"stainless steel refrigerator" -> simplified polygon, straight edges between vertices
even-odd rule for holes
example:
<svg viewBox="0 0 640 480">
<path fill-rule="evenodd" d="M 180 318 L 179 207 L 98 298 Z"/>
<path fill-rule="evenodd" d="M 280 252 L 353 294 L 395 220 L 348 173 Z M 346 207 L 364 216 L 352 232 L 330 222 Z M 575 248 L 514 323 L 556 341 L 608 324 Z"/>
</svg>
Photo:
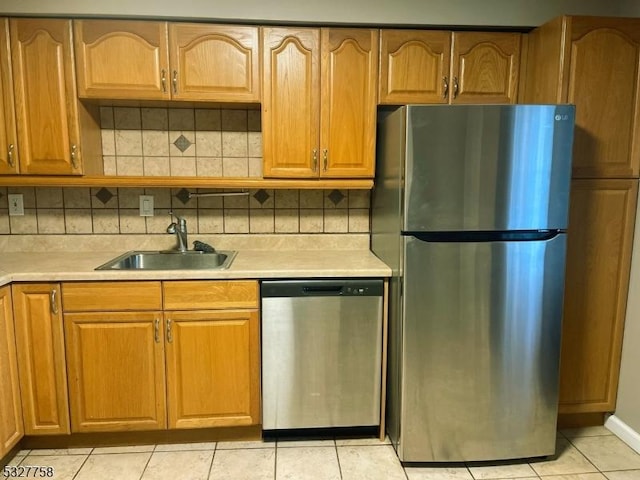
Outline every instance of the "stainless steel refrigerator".
<svg viewBox="0 0 640 480">
<path fill-rule="evenodd" d="M 555 452 L 559 361 L 574 110 L 572 105 L 410 105 L 379 113 L 376 185 L 372 193 L 372 250 L 392 267 L 390 310 L 387 399 L 387 429 L 393 444 L 403 462 L 446 462 L 528 458 L 551 455 Z"/>
</svg>

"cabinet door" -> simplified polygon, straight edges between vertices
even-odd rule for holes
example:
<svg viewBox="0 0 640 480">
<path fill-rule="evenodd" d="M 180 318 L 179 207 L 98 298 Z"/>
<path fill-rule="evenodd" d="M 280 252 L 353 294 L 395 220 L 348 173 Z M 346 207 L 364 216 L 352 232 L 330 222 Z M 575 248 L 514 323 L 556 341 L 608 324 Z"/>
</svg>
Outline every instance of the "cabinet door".
<svg viewBox="0 0 640 480">
<path fill-rule="evenodd" d="M 576 105 L 576 125 L 573 168 L 574 177 L 626 177 L 637 176 L 640 172 L 640 150 L 638 128 L 640 101 L 638 93 L 640 54 L 640 19 L 606 19 L 577 17 L 571 19 L 571 43 L 567 101 Z"/>
<path fill-rule="evenodd" d="M 262 113 L 264 177 L 318 177 L 319 159 L 320 69 L 320 33 L 318 29 L 302 28 L 287 28 L 263 27 L 263 94 Z"/>
<path fill-rule="evenodd" d="M 0 174 L 13 174 L 18 173 L 18 158 L 14 103 L 12 71 L 10 58 L 9 26 L 8 19 L 2 18 L 0 21 Z"/>
<path fill-rule="evenodd" d="M 448 94 L 451 42 L 451 33 L 444 31 L 390 30 L 382 29 L 381 36 L 379 94 L 379 104 L 394 104 L 423 103 L 427 104 L 448 103 Z"/>
<path fill-rule="evenodd" d="M 10 21 L 12 61 L 13 68 L 20 164 L 21 173 L 36 174 L 81 174 L 79 134 L 72 38 L 71 20 L 47 19 L 20 19 L 14 18 Z"/>
<path fill-rule="evenodd" d="M 625 314 L 638 184 L 638 180 L 622 179 L 618 180 L 574 180 L 572 184 L 568 238 L 565 297 L 561 357 L 560 400 L 560 413 L 575 413 L 613 411 L 615 407 L 622 339 Z"/>
<path fill-rule="evenodd" d="M 453 39 L 451 70 L 452 84 L 450 88 L 451 103 L 516 103 L 520 61 L 520 53 L 521 35 L 517 33 L 463 32 L 454 32 Z"/>
<path fill-rule="evenodd" d="M 69 313 L 64 315 L 68 368 L 72 432 L 147 430 L 166 428 L 164 357 L 162 326 L 162 314 L 158 312 L 115 312 L 111 313 Z"/>
<path fill-rule="evenodd" d="M 74 20 L 76 63 L 79 96 L 83 98 L 127 99 L 170 99 L 169 87 L 170 79 L 166 22 L 110 20 Z"/>
<path fill-rule="evenodd" d="M 257 310 L 225 310 L 212 311 L 166 312 L 167 333 L 166 344 L 168 401 L 169 407 L 169 428 L 186 428 L 254 425 L 260 423 L 260 406 L 259 327 Z"/>
<path fill-rule="evenodd" d="M 324 28 L 321 32 L 321 116 L 320 143 L 322 167 L 319 174 L 324 177 L 373 177 L 375 161 L 376 106 L 376 87 L 378 72 L 378 31 L 366 29 L 342 29 Z"/>
<path fill-rule="evenodd" d="M 2 385 L 0 389 L 0 458 L 10 451 L 24 435 L 24 431 L 20 398 L 20 391 L 16 353 L 14 324 L 10 286 L 0 287 L 0 377 Z"/>
<path fill-rule="evenodd" d="M 25 433 L 29 435 L 60 434 L 70 434 L 63 326 L 59 298 L 60 288 L 58 284 L 14 284 L 12 288 L 15 319 L 16 341 Z"/>
<path fill-rule="evenodd" d="M 181 100 L 204 100 L 224 102 L 259 102 L 259 50 L 258 27 L 243 26 L 172 23 L 169 27 L 172 97 Z"/>
</svg>

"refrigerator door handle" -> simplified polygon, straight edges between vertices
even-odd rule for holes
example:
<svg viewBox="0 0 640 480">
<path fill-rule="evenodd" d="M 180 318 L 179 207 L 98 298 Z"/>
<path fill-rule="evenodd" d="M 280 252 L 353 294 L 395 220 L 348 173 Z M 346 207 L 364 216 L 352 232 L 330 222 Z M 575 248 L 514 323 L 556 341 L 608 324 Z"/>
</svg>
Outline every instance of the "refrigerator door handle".
<svg viewBox="0 0 640 480">
<path fill-rule="evenodd" d="M 546 241 L 552 239 L 566 231 L 558 229 L 551 230 L 534 230 L 512 231 L 467 231 L 445 232 L 402 232 L 402 235 L 415 237 L 416 239 L 427 242 L 492 242 L 507 241 L 511 242 L 524 241 Z"/>
</svg>

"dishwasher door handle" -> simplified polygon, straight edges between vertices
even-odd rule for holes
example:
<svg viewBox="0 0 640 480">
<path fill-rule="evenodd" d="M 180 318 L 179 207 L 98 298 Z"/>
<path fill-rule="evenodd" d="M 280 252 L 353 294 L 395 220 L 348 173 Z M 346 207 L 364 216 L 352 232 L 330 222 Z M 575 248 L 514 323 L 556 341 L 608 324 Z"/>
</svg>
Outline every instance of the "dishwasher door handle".
<svg viewBox="0 0 640 480">
<path fill-rule="evenodd" d="M 303 293 L 310 295 L 338 295 L 342 294 L 344 286 L 340 285 L 318 285 L 316 286 L 303 286 L 302 289 Z"/>
</svg>

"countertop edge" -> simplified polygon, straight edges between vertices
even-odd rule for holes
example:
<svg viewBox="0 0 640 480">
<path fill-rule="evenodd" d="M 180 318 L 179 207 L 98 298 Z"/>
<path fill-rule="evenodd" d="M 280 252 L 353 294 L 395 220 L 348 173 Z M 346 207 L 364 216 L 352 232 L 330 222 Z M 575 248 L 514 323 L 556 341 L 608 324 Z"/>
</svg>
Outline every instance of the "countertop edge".
<svg viewBox="0 0 640 480">
<path fill-rule="evenodd" d="M 0 287 L 15 282 L 95 281 L 172 280 L 261 279 L 282 278 L 390 277 L 392 273 L 390 268 L 368 250 L 320 251 L 244 251 L 239 251 L 230 268 L 223 270 L 168 270 L 122 271 L 94 270 L 98 266 L 124 252 L 82 252 L 49 254 L 35 253 L 1 253 L 0 256 L 10 255 L 8 263 L 0 273 Z M 36 267 L 39 263 L 43 264 L 43 268 Z"/>
</svg>

